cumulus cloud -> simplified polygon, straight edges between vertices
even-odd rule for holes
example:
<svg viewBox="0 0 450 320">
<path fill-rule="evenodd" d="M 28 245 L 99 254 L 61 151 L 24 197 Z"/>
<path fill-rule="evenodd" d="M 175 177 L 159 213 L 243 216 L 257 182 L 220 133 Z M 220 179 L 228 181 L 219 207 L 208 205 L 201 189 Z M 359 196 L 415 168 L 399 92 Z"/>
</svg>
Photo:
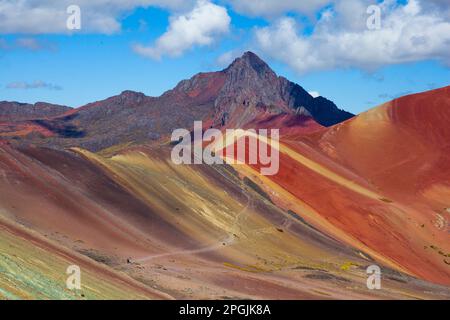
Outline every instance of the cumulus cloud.
<svg viewBox="0 0 450 320">
<path fill-rule="evenodd" d="M 29 37 L 23 37 L 25 38 L 20 38 L 16 39 L 14 46 L 16 47 L 33 51 L 43 51 L 41 50 L 55 51 L 57 47 L 56 48 L 56 44 L 46 41 L 39 40 L 35 38 Z"/>
<path fill-rule="evenodd" d="M 440 14 L 445 14 L 447 18 L 450 18 L 450 8 L 448 0 L 427 0 L 429 1 L 425 1 L 421 4 L 424 6 L 428 9 L 432 10 L 439 11 Z"/>
<path fill-rule="evenodd" d="M 224 2 L 230 3 L 234 10 L 242 14 L 252 16 L 273 17 L 285 13 L 292 12 L 310 14 L 333 1 L 327 0 L 253 0 L 244 1 L 240 0 L 228 0 Z"/>
<path fill-rule="evenodd" d="M 38 80 L 30 83 L 21 81 L 17 82 L 13 82 L 6 85 L 7 90 L 8 89 L 20 89 L 24 90 L 33 89 L 39 89 L 58 90 L 56 91 L 62 90 L 62 86 L 56 85 L 42 81 L 43 80 Z"/>
<path fill-rule="evenodd" d="M 220 55 L 216 60 L 216 65 L 220 67 L 225 67 L 229 65 L 237 58 L 241 56 L 245 51 L 246 50 L 237 49 L 235 50 L 228 51 Z"/>
<path fill-rule="evenodd" d="M 120 20 L 125 14 L 132 11 L 138 7 L 156 6 L 173 10 L 182 10 L 193 4 L 191 0 L 129 0 L 125 1 L 121 0 L 60 0 L 56 1 L 48 0 L 0 0 L 0 33 L 6 34 L 13 33 L 39 34 L 56 33 L 67 33 L 66 22 L 68 17 L 67 8 L 71 5 L 76 4 L 81 8 L 82 32 L 90 32 L 110 34 L 120 31 L 121 27 Z"/>
<path fill-rule="evenodd" d="M 193 9 L 187 13 L 173 16 L 170 18 L 168 30 L 159 38 L 153 46 L 145 46 L 138 44 L 133 46 L 134 51 L 141 55 L 155 59 L 159 59 L 164 55 L 175 57 L 182 55 L 185 51 L 195 46 L 204 46 L 211 45 L 217 37 L 228 32 L 231 20 L 225 8 L 212 3 L 206 0 L 199 0 Z"/>
<path fill-rule="evenodd" d="M 320 96 L 320 93 L 317 91 L 309 91 L 308 93 L 314 98 L 316 98 Z"/>
<path fill-rule="evenodd" d="M 21 47 L 22 48 L 29 49 L 34 51 L 39 50 L 43 48 L 43 45 L 38 41 L 34 38 L 18 38 L 16 42 L 17 46 Z"/>
<path fill-rule="evenodd" d="M 57 48 L 57 44 L 47 41 L 40 40 L 32 37 L 21 37 L 11 41 L 7 41 L 4 39 L 0 38 L 0 49 L 7 50 L 12 50 L 23 49 L 33 51 L 44 51 L 42 50 L 51 51 L 55 51 Z"/>
<path fill-rule="evenodd" d="M 431 59 L 435 59 L 450 65 L 450 24 L 445 17 L 446 12 L 432 9 L 429 4 L 421 6 L 426 1 L 410 0 L 404 5 L 398 5 L 395 1 L 385 0 L 380 4 L 382 11 L 381 29 L 375 30 L 369 30 L 366 25 L 367 13 L 367 1 L 350 0 L 337 3 L 331 11 L 324 11 L 311 34 L 300 34 L 301 28 L 293 18 L 284 17 L 267 27 L 257 29 L 255 34 L 257 42 L 263 52 L 272 57 L 282 61 L 301 73 L 317 70 L 322 70 L 339 68 L 356 67 L 371 71 L 385 65 Z M 440 2 L 436 1 L 435 8 Z"/>
</svg>

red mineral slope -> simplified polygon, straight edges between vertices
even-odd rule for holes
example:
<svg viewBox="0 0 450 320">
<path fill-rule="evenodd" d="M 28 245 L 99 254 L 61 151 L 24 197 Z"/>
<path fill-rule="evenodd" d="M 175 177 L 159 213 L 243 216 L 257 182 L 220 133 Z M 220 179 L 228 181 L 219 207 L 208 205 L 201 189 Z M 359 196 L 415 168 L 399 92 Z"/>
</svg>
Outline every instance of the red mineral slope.
<svg viewBox="0 0 450 320">
<path fill-rule="evenodd" d="M 405 97 L 392 101 L 329 129 L 325 129 L 308 136 L 282 137 L 280 147 L 280 169 L 277 175 L 266 177 L 258 176 L 259 167 L 235 166 L 243 173 L 258 181 L 271 196 L 272 200 L 280 206 L 295 212 L 324 232 L 357 248 L 381 263 L 426 280 L 446 285 L 450 284 L 450 245 L 448 233 L 448 223 L 450 211 L 450 129 L 448 125 L 450 118 L 450 86 L 442 89 Z"/>
<path fill-rule="evenodd" d="M 278 114 L 262 113 L 257 116 L 254 120 L 245 126 L 245 128 L 250 129 L 280 129 L 280 136 L 301 136 L 318 131 L 324 128 L 324 127 L 317 123 L 311 116 L 303 114 L 284 114 L 286 113 Z"/>
<path fill-rule="evenodd" d="M 433 281 L 450 284 L 450 247 L 448 223 L 450 216 L 450 130 L 448 124 L 450 120 L 450 86 L 444 88 L 400 98 L 385 104 L 360 115 L 354 119 L 338 125 L 315 137 L 309 142 L 314 148 L 364 179 L 371 188 L 382 194 L 390 210 L 381 215 L 388 224 L 382 224 L 384 231 L 397 234 L 383 240 L 383 232 L 375 232 L 372 238 L 380 243 L 373 246 L 381 253 L 394 241 L 395 245 L 392 252 L 385 253 L 416 274 Z"/>
<path fill-rule="evenodd" d="M 384 269 L 383 290 L 367 290 L 365 268 L 373 262 L 354 248 L 312 227 L 296 214 L 304 215 L 308 213 L 293 206 L 291 211 L 281 210 L 268 201 L 269 196 L 253 180 L 243 179 L 229 166 L 177 166 L 170 159 L 170 147 L 140 146 L 125 149 L 112 156 L 103 156 L 79 148 L 65 151 L 31 147 L 18 148 L 4 144 L 0 150 L 0 244 L 5 244 L 1 251 L 12 243 L 16 246 L 7 265 L 16 264 L 32 273 L 39 272 L 58 285 L 64 286 L 64 264 L 73 263 L 81 265 L 94 283 L 104 283 L 103 279 L 120 282 L 121 287 L 102 292 L 106 297 L 116 295 L 116 290 L 157 298 L 214 299 L 236 298 L 243 299 L 325 299 L 448 298 L 450 293 L 446 288 L 419 281 L 388 268 Z M 22 282 L 23 276 L 15 274 L 8 276 L 0 273 L 0 289 L 8 294 Z M 31 240 L 41 248 L 40 259 L 46 267 L 46 274 L 29 255 L 30 248 L 23 245 L 24 240 Z M 5 237 L 4 227 L 10 230 L 28 230 L 21 233 L 13 232 Z M 49 267 L 47 260 L 61 260 L 56 267 Z M 21 294 L 35 297 L 28 289 L 28 281 Z M 33 240 L 32 235 L 39 235 L 39 243 Z M 116 271 L 125 272 L 128 276 L 120 276 Z M 64 259 L 52 259 L 63 255 Z M 128 275 L 140 282 L 132 281 Z"/>
<path fill-rule="evenodd" d="M 445 193 L 445 189 L 449 187 L 450 175 L 450 107 L 450 86 L 444 88 L 418 94 L 406 96 L 392 101 L 362 114 L 354 119 L 338 125 L 321 134 L 314 137 L 313 145 L 324 154 L 358 174 L 393 198 L 406 202 L 419 203 L 424 201 L 433 206 L 435 210 L 443 210 L 442 206 L 449 205 L 448 201 L 444 203 L 437 201 L 439 190 Z"/>
<path fill-rule="evenodd" d="M 6 140 L 14 139 L 15 140 L 27 138 L 31 139 L 35 138 L 40 139 L 53 137 L 57 135 L 42 124 L 43 119 L 46 119 L 63 114 L 72 109 L 69 107 L 41 102 L 30 104 L 15 102 L 0 101 L 0 137 Z"/>
<path fill-rule="evenodd" d="M 37 137 L 42 138 L 46 138 L 54 136 L 55 134 L 46 128 L 38 124 L 31 121 L 7 122 L 0 121 L 0 136 L 6 139 L 13 138 Z"/>
</svg>

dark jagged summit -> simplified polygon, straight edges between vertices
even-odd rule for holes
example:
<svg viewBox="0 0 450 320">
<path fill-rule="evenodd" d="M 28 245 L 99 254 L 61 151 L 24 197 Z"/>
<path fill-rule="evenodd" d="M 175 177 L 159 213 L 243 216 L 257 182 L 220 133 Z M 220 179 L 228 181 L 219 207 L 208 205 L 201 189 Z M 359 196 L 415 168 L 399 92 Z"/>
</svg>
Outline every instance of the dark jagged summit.
<svg viewBox="0 0 450 320">
<path fill-rule="evenodd" d="M 43 140 L 38 142 L 53 147 L 61 147 L 78 146 L 95 151 L 118 144 L 131 142 L 136 143 L 143 143 L 170 135 L 175 128 L 191 128 L 194 121 L 203 121 L 207 126 L 240 128 L 252 123 L 280 115 L 277 119 L 288 119 L 301 113 L 323 126 L 330 126 L 350 118 L 352 114 L 341 110 L 332 102 L 322 97 L 314 98 L 300 86 L 276 74 L 269 66 L 253 52 L 247 52 L 235 60 L 226 69 L 216 72 L 200 73 L 189 79 L 180 81 L 177 86 L 158 97 L 149 97 L 142 93 L 127 90 L 118 95 L 66 112 L 57 112 L 54 117 L 34 124 L 45 125 L 45 129 L 60 136 L 49 140 Z"/>
<path fill-rule="evenodd" d="M 346 120 L 354 116 L 346 111 L 341 110 L 332 102 L 321 97 L 315 98 L 300 86 L 290 81 L 283 77 L 279 77 L 265 62 L 252 52 L 245 52 L 242 57 L 238 58 L 227 68 L 222 71 L 226 74 L 226 80 L 217 100 L 217 105 L 222 106 L 222 113 L 230 122 L 241 124 L 252 120 L 252 118 L 258 114 L 258 109 L 262 108 L 273 113 L 295 113 L 297 109 L 302 107 L 307 110 L 316 121 L 324 126 L 330 126 Z M 233 122 L 233 113 L 235 113 L 236 117 Z"/>
<path fill-rule="evenodd" d="M 261 59 L 254 53 L 250 51 L 246 51 L 241 57 L 235 59 L 225 70 L 225 72 L 230 72 L 230 70 L 236 69 L 240 70 L 251 69 L 262 75 L 267 73 L 272 75 L 276 76 L 272 69 L 270 68 L 268 64 Z"/>
</svg>

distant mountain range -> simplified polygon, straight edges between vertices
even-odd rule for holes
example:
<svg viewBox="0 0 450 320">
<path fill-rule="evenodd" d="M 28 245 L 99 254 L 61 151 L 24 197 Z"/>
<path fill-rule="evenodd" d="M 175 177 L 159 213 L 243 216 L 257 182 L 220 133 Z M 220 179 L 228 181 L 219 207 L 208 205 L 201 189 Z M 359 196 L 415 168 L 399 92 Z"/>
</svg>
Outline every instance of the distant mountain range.
<svg viewBox="0 0 450 320">
<path fill-rule="evenodd" d="M 40 102 L 33 104 L 14 102 L 0 101 L 0 121 L 16 121 L 31 120 L 39 118 L 48 117 L 53 117 L 61 114 L 70 110 L 72 108 L 64 106 Z"/>
<path fill-rule="evenodd" d="M 11 138 L 19 136 L 34 143 L 59 147 L 78 146 L 95 151 L 118 144 L 156 140 L 168 135 L 176 128 L 191 128 L 195 120 L 201 120 L 209 126 L 220 128 L 228 127 L 239 128 L 244 127 L 256 119 L 262 120 L 276 116 L 290 117 L 290 122 L 296 122 L 300 125 L 310 118 L 322 126 L 330 126 L 352 118 L 352 114 L 340 109 L 332 102 L 323 97 L 313 97 L 299 85 L 276 75 L 272 69 L 254 53 L 248 51 L 222 71 L 197 74 L 190 79 L 181 81 L 175 88 L 166 92 L 159 97 L 150 97 L 138 92 L 125 91 L 118 95 L 71 110 L 67 107 L 40 103 L 34 105 L 0 102 L 0 120 L 7 122 L 0 125 L 0 133 Z M 26 132 L 23 127 L 30 128 Z M 313 124 L 309 121 L 308 126 Z"/>
</svg>

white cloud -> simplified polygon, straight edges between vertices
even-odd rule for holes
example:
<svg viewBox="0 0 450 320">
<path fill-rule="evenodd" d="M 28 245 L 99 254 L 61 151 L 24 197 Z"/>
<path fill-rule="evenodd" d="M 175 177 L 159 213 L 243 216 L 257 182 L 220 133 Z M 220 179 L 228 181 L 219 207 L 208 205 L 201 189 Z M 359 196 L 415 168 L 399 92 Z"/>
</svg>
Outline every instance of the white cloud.
<svg viewBox="0 0 450 320">
<path fill-rule="evenodd" d="M 320 93 L 317 91 L 309 91 L 308 93 L 314 98 L 316 98 L 320 96 Z"/>
<path fill-rule="evenodd" d="M 56 44 L 45 40 L 41 40 L 31 37 L 19 37 L 14 40 L 10 41 L 6 41 L 5 39 L 0 38 L 0 49 L 9 50 L 23 49 L 33 51 L 41 51 L 43 50 L 54 51 L 58 48 Z"/>
<path fill-rule="evenodd" d="M 35 38 L 29 37 L 22 37 L 24 38 L 20 38 L 16 39 L 15 43 L 15 47 L 29 50 L 34 51 L 39 51 L 44 50 L 55 51 L 57 47 L 56 45 L 50 42 L 46 41 L 42 41 Z"/>
<path fill-rule="evenodd" d="M 447 0 L 429 0 L 424 2 L 421 4 L 427 8 L 427 9 L 432 10 L 437 10 L 442 13 L 443 12 L 446 14 L 447 18 L 450 18 L 450 10 L 449 1 Z"/>
<path fill-rule="evenodd" d="M 205 46 L 210 45 L 215 41 L 216 37 L 228 32 L 231 20 L 225 8 L 212 3 L 206 0 L 199 0 L 196 5 L 190 12 L 170 17 L 168 29 L 156 42 L 153 46 L 148 47 L 138 44 L 133 47 L 134 51 L 141 55 L 155 59 L 159 59 L 164 55 L 175 57 L 182 55 L 185 51 L 195 46 Z"/>
<path fill-rule="evenodd" d="M 418 0 L 411 0 L 405 5 L 397 5 L 393 0 L 386 0 L 381 4 L 382 10 L 382 26 L 380 30 L 370 30 L 366 27 L 364 14 L 367 7 L 363 5 L 365 1 L 348 0 L 346 5 L 343 1 L 336 4 L 332 13 L 321 17 L 317 23 L 312 34 L 307 35 L 299 34 L 300 28 L 294 18 L 284 17 L 268 27 L 256 29 L 256 39 L 262 51 L 269 56 L 282 61 L 301 73 L 318 70 L 352 67 L 362 68 L 366 70 L 374 70 L 385 65 L 431 59 L 436 59 L 450 65 L 450 23 L 444 18 L 444 11 L 432 10 L 427 7 L 422 7 Z"/>
<path fill-rule="evenodd" d="M 216 60 L 216 64 L 220 67 L 226 67 L 232 63 L 235 59 L 239 57 L 243 54 L 245 50 L 244 50 L 237 49 L 235 50 L 228 51 L 220 55 Z"/>
<path fill-rule="evenodd" d="M 180 10 L 185 9 L 192 5 L 192 0 L 121 0 L 60 0 L 56 1 L 48 0 L 0 0 L 0 33 L 4 34 L 17 33 L 36 34 L 59 33 L 68 33 L 66 26 L 66 21 L 69 15 L 66 11 L 68 6 L 75 4 L 79 6 L 81 10 L 82 28 L 81 32 L 90 32 L 110 34 L 120 31 L 121 27 L 120 19 L 126 14 L 138 7 L 156 6 L 173 10 Z"/>
<path fill-rule="evenodd" d="M 293 12 L 310 14 L 333 1 L 329 0 L 260 0 L 227 0 L 226 2 L 231 4 L 234 10 L 242 14 L 252 16 L 274 17 L 289 12 Z"/>
<path fill-rule="evenodd" d="M 25 90 L 32 89 L 40 89 L 59 90 L 57 91 L 62 90 L 62 86 L 56 85 L 42 81 L 43 80 L 38 80 L 31 83 L 21 81 L 19 82 L 13 82 L 6 85 L 7 90 L 8 89 L 21 89 Z"/>
<path fill-rule="evenodd" d="M 34 51 L 39 50 L 42 48 L 42 44 L 34 38 L 18 38 L 16 42 L 18 46 L 24 48 L 29 49 Z"/>
</svg>

